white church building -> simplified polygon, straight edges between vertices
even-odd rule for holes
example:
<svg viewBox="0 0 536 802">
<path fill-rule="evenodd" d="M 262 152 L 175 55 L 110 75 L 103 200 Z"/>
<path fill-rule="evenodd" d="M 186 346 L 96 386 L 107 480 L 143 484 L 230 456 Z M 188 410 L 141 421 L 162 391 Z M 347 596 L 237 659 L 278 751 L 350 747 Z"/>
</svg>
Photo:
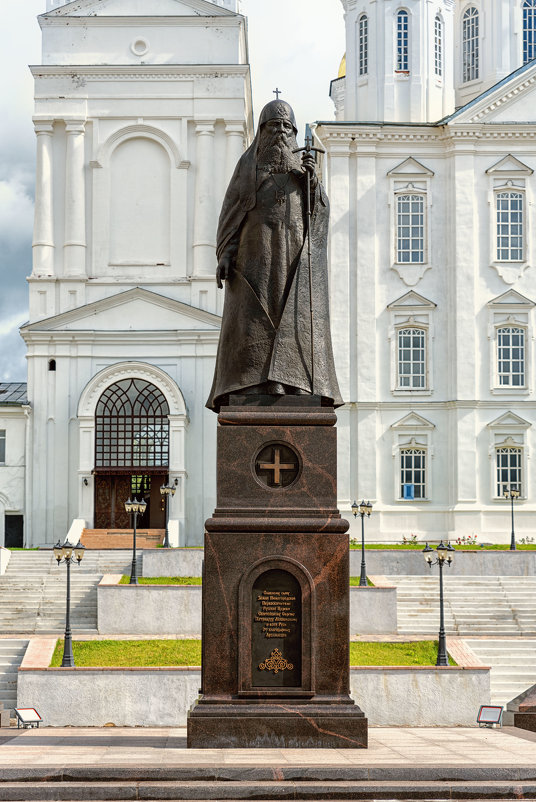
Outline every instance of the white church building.
<svg viewBox="0 0 536 802">
<path fill-rule="evenodd" d="M 215 505 L 215 415 L 204 408 L 212 378 L 223 298 L 215 283 L 215 235 L 218 212 L 228 180 L 253 131 L 246 22 L 235 0 L 49 0 L 40 21 L 43 38 L 42 64 L 35 67 L 36 201 L 29 321 L 20 331 L 27 346 L 28 386 L 0 384 L 0 543 L 39 545 L 90 529 L 119 530 L 129 527 L 123 501 L 134 492 L 149 501 L 142 527 L 159 530 L 165 525 L 159 487 L 165 481 L 177 488 L 170 507 L 170 532 L 173 545 L 201 545 L 204 521 Z M 375 507 L 367 528 L 370 538 L 395 541 L 412 534 L 433 539 L 478 533 L 480 540 L 509 541 L 509 506 L 503 490 L 517 489 L 516 526 L 519 536 L 530 535 L 535 503 L 536 406 L 535 387 L 536 222 L 534 204 L 536 157 L 536 6 L 535 0 L 344 0 L 347 56 L 331 89 L 336 119 L 313 124 L 316 141 L 327 151 L 321 165 L 331 204 L 330 273 L 334 351 L 345 406 L 339 410 L 339 505 L 348 516 L 352 499 L 369 498 Z"/>
</svg>

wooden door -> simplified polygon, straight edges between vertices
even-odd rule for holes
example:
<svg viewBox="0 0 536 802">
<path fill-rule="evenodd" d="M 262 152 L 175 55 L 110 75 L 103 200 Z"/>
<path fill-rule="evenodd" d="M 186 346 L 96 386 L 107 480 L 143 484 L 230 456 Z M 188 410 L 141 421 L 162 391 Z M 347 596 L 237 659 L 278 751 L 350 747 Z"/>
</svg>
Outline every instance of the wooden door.
<svg viewBox="0 0 536 802">
<path fill-rule="evenodd" d="M 131 475 L 96 475 L 95 480 L 95 529 L 131 529 L 130 516 L 125 512 L 124 504 L 130 495 L 131 485 Z"/>
</svg>

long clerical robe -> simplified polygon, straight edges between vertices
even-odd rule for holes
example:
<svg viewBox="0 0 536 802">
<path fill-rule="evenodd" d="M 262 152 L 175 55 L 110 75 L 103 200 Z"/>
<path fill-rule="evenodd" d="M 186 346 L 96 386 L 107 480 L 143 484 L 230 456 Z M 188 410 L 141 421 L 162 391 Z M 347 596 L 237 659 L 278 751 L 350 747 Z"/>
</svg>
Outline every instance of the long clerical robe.
<svg viewBox="0 0 536 802">
<path fill-rule="evenodd" d="M 342 404 L 334 367 L 329 320 L 327 260 L 327 242 L 329 215 L 328 200 L 319 182 L 312 194 L 311 253 L 313 312 L 313 350 L 311 346 L 311 328 L 306 207 L 307 178 L 305 173 L 297 169 L 283 174 L 274 174 L 256 166 L 255 142 L 239 161 L 224 200 L 218 228 L 217 256 L 230 255 L 233 267 L 226 282 L 224 309 L 213 386 L 206 406 L 218 412 L 228 395 L 270 381 L 276 382 L 327 398 L 337 406 Z M 314 388 L 311 387 L 312 352 L 314 355 Z"/>
</svg>

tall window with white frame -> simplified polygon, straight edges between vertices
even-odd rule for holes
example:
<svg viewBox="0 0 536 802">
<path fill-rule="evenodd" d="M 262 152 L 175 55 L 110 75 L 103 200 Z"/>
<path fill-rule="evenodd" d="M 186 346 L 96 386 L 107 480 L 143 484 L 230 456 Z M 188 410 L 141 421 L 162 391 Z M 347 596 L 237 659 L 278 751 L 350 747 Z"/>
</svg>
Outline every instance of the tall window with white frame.
<svg viewBox="0 0 536 802">
<path fill-rule="evenodd" d="M 536 58 L 536 0 L 524 0 L 523 5 L 523 64 L 527 64 L 530 61 Z"/>
<path fill-rule="evenodd" d="M 400 454 L 400 498 L 409 500 L 426 498 L 426 449 L 410 447 L 401 449 Z"/>
<path fill-rule="evenodd" d="M 0 464 L 5 464 L 6 458 L 6 430 L 0 430 Z"/>
<path fill-rule="evenodd" d="M 398 388 L 404 390 L 421 390 L 426 389 L 426 329 L 409 327 L 398 330 Z"/>
<path fill-rule="evenodd" d="M 396 72 L 409 72 L 409 15 L 406 10 L 402 9 L 397 12 L 396 23 L 397 28 L 396 35 Z"/>
<path fill-rule="evenodd" d="M 505 326 L 497 329 L 497 372 L 499 387 L 523 388 L 525 384 L 525 331 L 522 327 L 510 326 Z"/>
<path fill-rule="evenodd" d="M 496 491 L 497 497 L 503 498 L 505 490 L 517 490 L 521 496 L 522 492 L 522 448 L 513 446 L 501 446 L 496 449 Z"/>
<path fill-rule="evenodd" d="M 441 18 L 438 14 L 435 18 L 434 27 L 434 52 L 435 74 L 436 78 L 441 78 L 443 74 L 443 23 Z"/>
<path fill-rule="evenodd" d="M 470 7 L 464 13 L 462 19 L 462 41 L 463 73 L 463 82 L 468 82 L 479 78 L 479 11 L 474 7 Z"/>
<path fill-rule="evenodd" d="M 506 262 L 523 261 L 524 255 L 523 232 L 523 194 L 515 191 L 497 192 L 496 199 L 497 227 L 497 248 L 496 259 L 500 262 Z"/>
<path fill-rule="evenodd" d="M 413 193 L 397 195 L 397 226 L 396 261 L 400 264 L 423 264 L 425 260 L 425 195 Z"/>
<path fill-rule="evenodd" d="M 359 19 L 359 76 L 368 75 L 368 18 L 366 14 L 362 14 Z"/>
</svg>

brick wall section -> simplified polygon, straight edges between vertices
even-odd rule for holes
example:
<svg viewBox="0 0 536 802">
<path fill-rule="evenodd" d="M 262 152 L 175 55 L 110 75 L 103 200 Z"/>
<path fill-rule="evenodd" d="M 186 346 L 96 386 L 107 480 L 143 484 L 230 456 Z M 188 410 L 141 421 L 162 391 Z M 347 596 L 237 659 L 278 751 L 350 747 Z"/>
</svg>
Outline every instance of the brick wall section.
<svg viewBox="0 0 536 802">
<path fill-rule="evenodd" d="M 84 529 L 82 533 L 81 540 L 82 544 L 88 549 L 131 549 L 133 545 L 133 534 L 132 530 L 107 529 Z M 136 547 L 140 549 L 155 548 L 163 543 L 165 532 L 163 529 L 138 529 L 136 539 Z"/>
<path fill-rule="evenodd" d="M 447 640 L 447 650 L 449 654 L 456 662 L 461 667 L 480 667 L 484 665 L 463 639 L 450 637 Z"/>
</svg>

